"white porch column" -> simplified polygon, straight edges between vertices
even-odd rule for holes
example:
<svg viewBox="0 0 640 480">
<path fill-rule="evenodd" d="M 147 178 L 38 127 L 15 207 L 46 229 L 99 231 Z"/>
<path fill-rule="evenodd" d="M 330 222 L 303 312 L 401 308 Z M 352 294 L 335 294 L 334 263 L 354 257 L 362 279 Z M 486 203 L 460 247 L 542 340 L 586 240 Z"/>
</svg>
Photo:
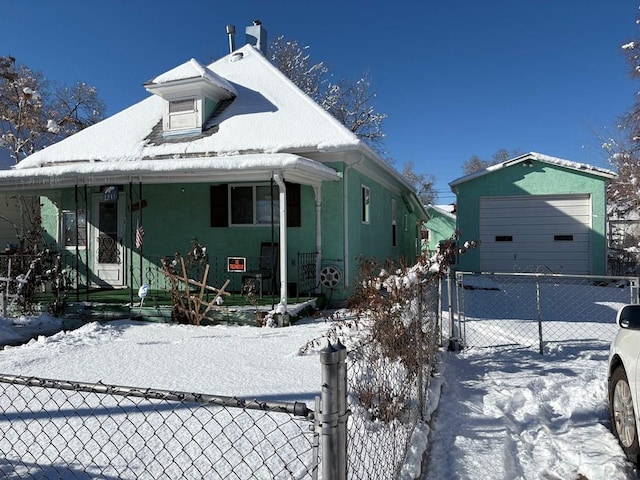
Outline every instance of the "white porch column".
<svg viewBox="0 0 640 480">
<path fill-rule="evenodd" d="M 280 235 L 279 244 L 280 250 L 279 254 L 280 262 L 280 302 L 277 308 L 277 313 L 283 314 L 287 314 L 287 268 L 288 264 L 287 251 L 287 230 L 286 187 L 280 172 L 274 172 L 273 177 L 279 188 L 279 231 Z"/>
<path fill-rule="evenodd" d="M 315 294 L 320 292 L 319 280 L 320 278 L 322 259 L 322 215 L 321 185 L 313 186 L 316 211 L 316 253 L 315 276 L 315 280 L 316 284 L 315 289 Z"/>
</svg>

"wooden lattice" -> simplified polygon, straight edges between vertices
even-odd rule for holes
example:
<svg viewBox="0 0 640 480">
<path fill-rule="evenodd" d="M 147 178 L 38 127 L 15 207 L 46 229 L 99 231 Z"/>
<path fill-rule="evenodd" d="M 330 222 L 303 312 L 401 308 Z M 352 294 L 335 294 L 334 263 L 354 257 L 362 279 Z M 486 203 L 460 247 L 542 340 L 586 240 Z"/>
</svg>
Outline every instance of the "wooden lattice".
<svg viewBox="0 0 640 480">
<path fill-rule="evenodd" d="M 181 269 L 181 273 L 176 273 L 172 265 L 165 259 L 162 260 L 162 272 L 170 282 L 173 305 L 172 317 L 180 323 L 186 323 L 200 325 L 203 318 L 214 308 L 218 305 L 218 302 L 221 297 L 231 295 L 225 291 L 230 282 L 228 278 L 221 288 L 211 286 L 206 283 L 209 271 L 209 266 L 207 263 L 201 282 L 188 277 L 184 260 L 181 256 L 179 259 Z M 212 300 L 204 299 L 205 292 L 213 292 L 215 295 Z"/>
</svg>

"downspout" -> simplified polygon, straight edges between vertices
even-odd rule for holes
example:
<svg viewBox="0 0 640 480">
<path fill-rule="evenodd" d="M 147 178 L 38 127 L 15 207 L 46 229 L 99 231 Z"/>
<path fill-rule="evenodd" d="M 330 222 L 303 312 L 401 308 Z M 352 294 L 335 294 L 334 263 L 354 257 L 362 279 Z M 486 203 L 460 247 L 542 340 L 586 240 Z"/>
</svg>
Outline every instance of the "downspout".
<svg viewBox="0 0 640 480">
<path fill-rule="evenodd" d="M 143 210 L 142 205 L 143 195 L 142 191 L 143 185 L 140 177 L 139 180 L 139 211 L 139 226 L 143 228 Z M 142 286 L 144 282 L 143 275 L 143 244 L 141 243 L 139 250 L 139 260 L 140 276 L 139 287 L 143 287 Z M 136 236 L 137 234 L 137 227 L 136 229 Z"/>
<path fill-rule="evenodd" d="M 279 190 L 279 214 L 280 240 L 279 244 L 280 250 L 279 254 L 280 260 L 280 302 L 276 309 L 276 313 L 283 314 L 287 314 L 287 268 L 288 264 L 287 251 L 287 232 L 286 187 L 279 171 L 273 173 L 273 180 L 277 183 Z"/>
<path fill-rule="evenodd" d="M 349 200 L 348 177 L 348 173 L 354 166 L 364 162 L 363 154 L 360 154 L 360 159 L 356 162 L 350 165 L 345 165 L 343 177 L 343 206 L 344 210 L 343 212 L 344 230 L 343 234 L 344 244 L 344 287 L 346 291 L 349 287 L 350 269 L 349 260 L 350 256 L 349 243 Z"/>
<path fill-rule="evenodd" d="M 320 293 L 320 285 L 319 281 L 321 272 L 322 258 L 322 206 L 321 185 L 313 186 L 316 211 L 316 252 L 315 275 L 316 284 L 314 289 L 316 293 Z"/>
</svg>

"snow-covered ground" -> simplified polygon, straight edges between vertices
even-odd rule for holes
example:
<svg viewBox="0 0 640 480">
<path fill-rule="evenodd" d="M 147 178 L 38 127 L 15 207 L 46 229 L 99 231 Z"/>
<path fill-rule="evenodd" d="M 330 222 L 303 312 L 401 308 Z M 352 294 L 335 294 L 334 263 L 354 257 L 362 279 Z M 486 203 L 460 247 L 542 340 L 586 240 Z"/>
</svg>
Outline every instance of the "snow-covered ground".
<svg viewBox="0 0 640 480">
<path fill-rule="evenodd" d="M 444 380 L 440 402 L 432 424 L 426 478 L 443 480 L 484 478 L 491 479 L 608 480 L 637 478 L 635 470 L 624 456 L 615 438 L 609 431 L 606 378 L 607 373 L 608 343 L 592 341 L 554 343 L 542 356 L 533 348 L 498 347 L 471 349 L 456 354 L 445 353 L 439 371 Z"/>
<path fill-rule="evenodd" d="M 530 479 L 603 480 L 636 478 L 636 471 L 626 460 L 614 437 L 607 429 L 606 376 L 608 343 L 593 341 L 566 341 L 549 344 L 543 356 L 533 349 L 497 347 L 465 350 L 459 353 L 444 352 L 432 395 L 439 402 L 427 437 L 417 435 L 414 454 L 426 447 L 429 453 L 425 479 Z M 89 324 L 78 329 L 32 340 L 25 345 L 7 348 L 0 352 L 0 372 L 8 374 L 179 390 L 232 396 L 265 397 L 275 400 L 312 402 L 321 389 L 319 360 L 316 354 L 299 355 L 299 350 L 307 340 L 319 337 L 330 325 L 324 321 L 307 319 L 289 327 L 267 328 L 228 326 L 194 326 L 146 323 L 126 320 Z M 17 331 L 55 328 L 57 320 L 39 316 L 35 319 L 23 318 L 16 327 L 9 321 L 2 322 L 0 337 L 13 343 Z"/>
</svg>

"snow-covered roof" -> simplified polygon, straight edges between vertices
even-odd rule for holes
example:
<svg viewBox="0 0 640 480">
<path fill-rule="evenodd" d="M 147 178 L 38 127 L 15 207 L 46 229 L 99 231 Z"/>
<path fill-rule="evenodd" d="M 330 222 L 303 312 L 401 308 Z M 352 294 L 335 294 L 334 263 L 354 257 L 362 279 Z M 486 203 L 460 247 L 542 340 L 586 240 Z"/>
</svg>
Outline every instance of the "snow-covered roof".
<svg viewBox="0 0 640 480">
<path fill-rule="evenodd" d="M 154 90 L 173 84 L 178 84 L 195 80 L 201 80 L 209 86 L 212 90 L 222 92 L 222 97 L 232 97 L 238 95 L 234 88 L 228 81 L 216 74 L 208 68 L 202 65 L 196 60 L 192 58 L 187 62 L 164 73 L 145 83 L 145 88 L 153 93 Z"/>
<path fill-rule="evenodd" d="M 196 60 L 192 58 L 187 62 L 172 69 L 162 74 L 147 82 L 147 84 L 161 84 L 193 78 L 203 78 L 211 83 L 218 84 L 223 87 L 234 93 L 233 88 L 227 81 L 206 67 L 202 65 Z"/>
<path fill-rule="evenodd" d="M 0 171 L 0 190 L 27 189 L 31 190 L 43 187 L 66 187 L 85 184 L 90 185 L 114 183 L 142 182 L 147 183 L 174 183 L 178 177 L 181 182 L 228 182 L 241 180 L 246 181 L 257 181 L 268 180 L 275 169 L 281 171 L 285 180 L 303 184 L 313 185 L 325 181 L 337 181 L 339 177 L 336 171 L 318 162 L 294 154 L 281 153 L 277 154 L 250 154 L 239 156 L 204 157 L 175 160 L 171 159 L 148 159 L 131 162 L 90 162 L 64 163 L 45 166 L 38 168 L 26 168 L 9 171 Z"/>
<path fill-rule="evenodd" d="M 616 173 L 610 170 L 593 166 L 588 164 L 571 161 L 535 152 L 530 152 L 514 158 L 488 167 L 484 169 L 456 179 L 449 183 L 451 188 L 471 180 L 491 173 L 529 160 L 533 160 L 566 168 L 610 179 L 616 177 Z"/>
<path fill-rule="evenodd" d="M 427 213 L 431 209 L 438 213 L 451 218 L 454 219 L 456 218 L 455 211 L 455 204 L 438 205 L 429 204 L 427 207 Z"/>
<path fill-rule="evenodd" d="M 216 125 L 212 133 L 192 138 L 155 143 L 149 140 L 152 131 L 162 119 L 165 100 L 154 95 L 108 118 L 34 154 L 21 161 L 14 169 L 19 170 L 72 163 L 78 168 L 78 162 L 99 162 L 103 164 L 125 162 L 129 164 L 143 160 L 221 157 L 260 153 L 267 154 L 286 152 L 302 155 L 306 152 L 356 150 L 363 149 L 363 144 L 357 137 L 300 90 L 251 45 L 245 46 L 209 65 L 206 69 L 229 84 L 238 95 L 215 120 Z M 187 77 L 192 74 L 209 75 L 206 71 L 198 73 L 198 66 L 190 61 L 177 68 L 157 77 L 152 81 L 161 82 Z M 121 164 L 120 169 L 130 168 L 138 170 L 137 166 Z"/>
<path fill-rule="evenodd" d="M 414 187 L 371 148 L 303 92 L 270 62 L 253 45 L 246 45 L 205 67 L 193 59 L 146 82 L 143 86 L 155 94 L 61 141 L 31 155 L 9 170 L 0 170 L 0 190 L 41 188 L 80 184 L 94 185 L 112 182 L 127 182 L 212 181 L 252 181 L 268 179 L 272 170 L 283 170 L 284 179 L 312 185 L 328 180 L 338 181 L 338 172 L 322 164 L 322 155 L 327 154 L 328 161 L 335 162 L 338 154 L 356 153 L 371 161 L 360 164 L 360 168 L 406 195 L 409 202 L 424 216 L 424 207 L 417 198 Z M 195 82 L 220 94 L 218 100 L 223 100 L 198 134 L 166 137 L 162 136 L 163 116 L 167 100 L 160 96 L 176 85 L 179 89 L 182 81 L 191 86 Z"/>
</svg>

